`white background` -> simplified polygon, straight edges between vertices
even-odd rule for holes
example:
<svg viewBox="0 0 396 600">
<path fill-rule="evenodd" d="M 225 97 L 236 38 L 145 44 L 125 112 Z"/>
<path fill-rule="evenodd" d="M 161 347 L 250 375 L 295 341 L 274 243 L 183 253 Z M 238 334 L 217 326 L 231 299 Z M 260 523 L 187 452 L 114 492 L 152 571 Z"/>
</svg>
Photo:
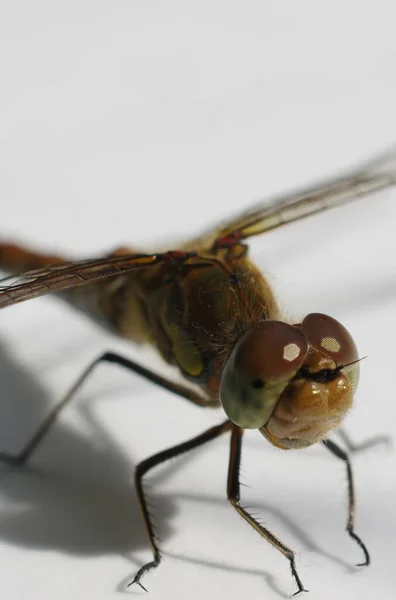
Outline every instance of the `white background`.
<svg viewBox="0 0 396 600">
<path fill-rule="evenodd" d="M 148 248 L 167 239 L 183 239 L 266 196 L 294 188 L 357 163 L 396 143 L 396 8 L 394 2 L 349 0 L 327 2 L 271 0 L 237 2 L 127 1 L 12 2 L 0 1 L 0 177 L 1 235 L 73 257 L 91 257 L 127 243 Z M 222 415 L 200 410 L 113 366 L 99 369 L 32 460 L 31 468 L 16 471 L 3 466 L 0 475 L 0 594 L 8 600 L 59 598 L 109 599 L 145 592 L 124 586 L 150 555 L 133 488 L 133 465 L 154 452 L 193 436 L 222 419 Z M 346 426 L 355 440 L 395 430 L 396 392 L 394 387 L 396 315 L 395 253 L 396 195 L 391 191 L 265 235 L 253 243 L 253 255 L 271 279 L 289 314 L 326 311 L 349 326 L 363 355 L 361 384 Z M 314 599 L 393 598 L 395 589 L 396 489 L 395 456 L 393 449 L 377 448 L 354 457 L 357 494 L 357 530 L 372 553 L 372 566 L 362 571 L 351 566 L 362 558 L 358 547 L 345 535 L 346 487 L 343 465 L 319 446 L 302 452 L 278 452 L 252 431 L 246 436 L 242 475 L 245 504 L 255 506 L 263 522 L 296 551 L 300 576 Z M 296 590 L 286 560 L 244 524 L 225 500 L 228 442 L 225 438 L 152 474 L 150 489 L 164 551 L 164 563 L 144 580 L 153 599 L 181 598 L 283 599 Z M 152 355 L 115 340 L 52 298 L 44 298 L 8 309 L 0 315 L 0 448 L 17 452 L 46 413 L 94 356 L 113 348 L 153 365 Z"/>
</svg>

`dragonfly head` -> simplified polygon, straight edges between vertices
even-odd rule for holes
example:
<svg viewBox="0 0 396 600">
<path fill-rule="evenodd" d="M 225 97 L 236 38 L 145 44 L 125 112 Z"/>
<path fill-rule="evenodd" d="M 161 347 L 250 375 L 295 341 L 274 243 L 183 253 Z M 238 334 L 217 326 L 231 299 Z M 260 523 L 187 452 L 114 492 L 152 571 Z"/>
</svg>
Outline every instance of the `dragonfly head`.
<svg viewBox="0 0 396 600">
<path fill-rule="evenodd" d="M 258 429 L 274 445 L 281 448 L 303 448 L 324 439 L 329 431 L 337 427 L 351 406 L 359 375 L 358 355 L 356 346 L 350 334 L 341 323 L 326 315 L 312 312 L 300 324 L 292 325 L 279 321 L 263 321 L 252 326 L 238 339 L 223 369 L 220 385 L 220 396 L 222 405 L 229 419 L 241 428 Z"/>
</svg>

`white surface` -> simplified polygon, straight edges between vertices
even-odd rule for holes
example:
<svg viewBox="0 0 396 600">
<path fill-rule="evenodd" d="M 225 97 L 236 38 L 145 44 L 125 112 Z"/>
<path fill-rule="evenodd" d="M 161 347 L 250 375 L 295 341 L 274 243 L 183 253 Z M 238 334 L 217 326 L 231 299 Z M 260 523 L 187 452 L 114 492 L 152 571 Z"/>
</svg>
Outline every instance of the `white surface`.
<svg viewBox="0 0 396 600">
<path fill-rule="evenodd" d="M 337 171 L 395 143 L 396 72 L 395 3 L 387 1 L 211 2 L 37 2 L 0 3 L 0 162 L 1 234 L 83 258 L 125 244 L 150 246 L 163 239 L 190 235 L 262 197 Z M 2 597 L 9 600 L 58 598 L 110 599 L 125 594 L 145 595 L 124 585 L 151 555 L 131 484 L 134 464 L 156 451 L 194 435 L 223 417 L 191 407 L 132 375 L 106 366 L 92 378 L 35 457 L 29 470 L 14 471 L 4 467 L 0 477 L 0 576 Z M 356 441 L 379 432 L 394 434 L 396 411 L 394 379 L 396 288 L 395 281 L 395 191 L 269 234 L 254 242 L 254 257 L 270 274 L 289 312 L 299 315 L 311 310 L 328 312 L 343 321 L 354 334 L 365 360 L 355 408 L 348 417 L 348 430 Z M 373 563 L 367 570 L 352 568 L 362 555 L 345 533 L 346 490 L 343 466 L 319 447 L 303 452 L 282 453 L 271 448 L 257 434 L 246 435 L 243 471 L 245 505 L 255 504 L 263 522 L 296 550 L 299 574 L 314 599 L 395 597 L 396 481 L 395 452 L 379 448 L 354 457 L 357 497 L 357 530 L 369 547 Z M 151 488 L 165 553 L 164 563 L 144 580 L 152 598 L 283 598 L 295 591 L 287 561 L 245 525 L 224 500 L 228 443 L 225 438 L 153 474 Z M 111 347 L 150 363 L 152 359 L 106 335 L 53 299 L 41 299 L 6 310 L 1 316 L 1 448 L 18 450 L 53 402 L 61 396 L 92 357 Z"/>
</svg>

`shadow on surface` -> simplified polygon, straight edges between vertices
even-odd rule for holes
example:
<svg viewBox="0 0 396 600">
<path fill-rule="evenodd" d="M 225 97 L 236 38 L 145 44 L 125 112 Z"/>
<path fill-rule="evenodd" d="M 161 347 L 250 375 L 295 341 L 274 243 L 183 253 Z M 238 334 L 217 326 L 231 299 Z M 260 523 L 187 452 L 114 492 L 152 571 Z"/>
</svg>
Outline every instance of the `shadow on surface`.
<svg viewBox="0 0 396 600">
<path fill-rule="evenodd" d="M 47 549 L 55 549 L 76 554 L 99 554 L 114 553 L 121 554 L 148 547 L 147 535 L 142 520 L 133 485 L 134 464 L 130 456 L 126 456 L 106 434 L 96 421 L 87 404 L 81 409 L 94 432 L 91 439 L 60 421 L 56 423 L 48 438 L 37 451 L 37 455 L 32 456 L 31 464 L 19 468 L 0 463 L 0 497 L 2 498 L 0 536 L 14 545 Z M 2 451 L 18 452 L 48 412 L 51 402 L 45 389 L 0 346 L 0 380 L 2 384 L 0 394 L 0 435 Z M 160 523 L 167 524 L 177 511 L 171 503 L 150 493 L 150 499 L 154 504 Z M 161 535 L 164 539 L 171 533 L 168 525 L 161 528 Z M 36 466 L 38 462 L 45 465 L 50 462 L 52 469 Z M 57 458 L 61 467 L 56 470 Z"/>
<path fill-rule="evenodd" d="M 130 557 L 136 551 L 150 549 L 133 485 L 134 463 L 115 444 L 94 416 L 89 403 L 78 406 L 93 432 L 92 438 L 84 435 L 60 421 L 40 455 L 40 463 L 45 465 L 50 459 L 51 470 L 43 467 L 33 457 L 32 465 L 18 469 L 5 465 L 0 467 L 0 495 L 2 499 L 0 531 L 1 538 L 14 545 L 39 549 L 51 549 L 79 555 L 115 554 Z M 3 383 L 0 398 L 0 439 L 11 441 L 16 431 L 26 439 L 32 431 L 32 423 L 39 423 L 47 412 L 50 401 L 47 393 L 30 373 L 19 367 L 4 348 L 0 347 L 0 378 Z M 193 459 L 194 453 L 190 453 L 182 460 L 172 461 L 154 473 L 149 490 L 149 498 L 154 507 L 159 536 L 163 541 L 172 534 L 171 521 L 176 517 L 179 500 L 186 500 L 226 505 L 226 499 L 197 494 L 154 495 L 152 489 L 179 468 L 185 468 L 186 461 Z M 355 568 L 322 548 L 286 514 L 272 505 L 260 503 L 260 509 L 276 516 L 301 542 L 304 547 L 328 558 L 352 572 Z M 289 597 L 278 586 L 272 574 L 261 569 L 257 570 L 175 554 L 167 553 L 170 557 L 214 568 L 228 570 L 264 577 L 268 586 L 282 598 Z M 60 470 L 56 470 L 57 457 L 61 465 Z M 131 386 L 139 386 L 138 382 L 132 382 Z M 7 450 L 7 443 L 1 446 Z"/>
<path fill-rule="evenodd" d="M 255 514 L 258 508 L 263 513 L 268 513 L 272 515 L 282 522 L 285 527 L 296 537 L 305 549 L 319 554 L 341 566 L 351 573 L 357 570 L 354 566 L 340 558 L 336 555 L 324 549 L 303 529 L 294 522 L 288 514 L 276 507 L 267 503 L 263 503 L 261 500 L 255 507 Z M 178 498 L 186 500 L 209 503 L 210 504 L 223 504 L 222 500 L 215 497 L 196 494 L 178 494 Z M 240 504 L 244 505 L 243 500 Z M 255 570 L 252 572 L 258 574 Z M 265 545 L 265 540 L 262 541 Z M 353 545 L 353 540 L 350 541 Z"/>
</svg>

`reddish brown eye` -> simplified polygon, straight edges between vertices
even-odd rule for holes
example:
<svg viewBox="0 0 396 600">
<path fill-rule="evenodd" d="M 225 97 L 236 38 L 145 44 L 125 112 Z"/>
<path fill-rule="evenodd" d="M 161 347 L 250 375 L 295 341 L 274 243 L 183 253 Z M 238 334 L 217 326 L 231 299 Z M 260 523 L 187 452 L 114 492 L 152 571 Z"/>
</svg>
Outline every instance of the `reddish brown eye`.
<svg viewBox="0 0 396 600">
<path fill-rule="evenodd" d="M 261 427 L 267 423 L 284 390 L 303 364 L 309 349 L 308 341 L 300 328 L 278 321 L 264 321 L 256 324 L 246 331 L 237 341 L 223 368 L 220 384 L 220 397 L 223 408 L 229 419 L 240 427 L 253 429 Z"/>
<path fill-rule="evenodd" d="M 354 361 L 358 360 L 358 352 L 355 344 L 347 329 L 338 321 L 327 315 L 319 313 L 311 313 L 305 317 L 301 325 L 302 331 L 307 338 L 310 345 L 316 350 L 326 354 L 332 358 L 337 366 L 346 365 Z"/>
<path fill-rule="evenodd" d="M 264 387 L 264 382 L 284 381 L 294 376 L 297 370 L 301 367 L 308 352 L 308 345 L 305 335 L 298 329 L 288 324 L 278 321 L 265 321 L 249 329 L 238 343 L 234 349 L 235 368 L 247 377 L 251 376 L 251 385 L 255 388 Z"/>
</svg>

